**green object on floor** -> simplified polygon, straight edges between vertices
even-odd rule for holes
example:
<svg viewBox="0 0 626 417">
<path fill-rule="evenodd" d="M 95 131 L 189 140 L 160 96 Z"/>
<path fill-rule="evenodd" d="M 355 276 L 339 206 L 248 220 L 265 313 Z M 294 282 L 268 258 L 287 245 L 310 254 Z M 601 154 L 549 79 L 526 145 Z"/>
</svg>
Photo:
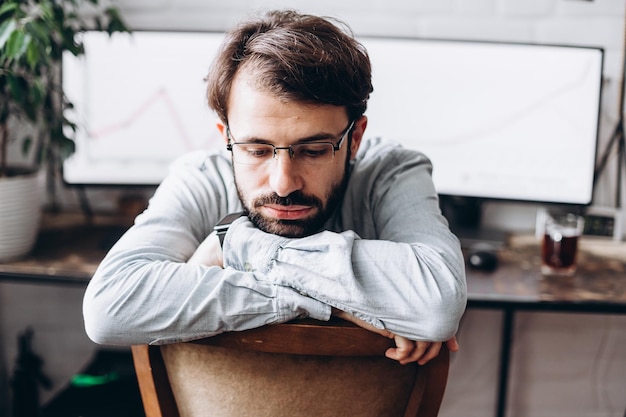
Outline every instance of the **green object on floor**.
<svg viewBox="0 0 626 417">
<path fill-rule="evenodd" d="M 71 385 L 78 387 L 87 387 L 105 384 L 118 380 L 120 376 L 117 372 L 112 372 L 102 375 L 78 374 L 74 375 L 71 380 Z"/>
</svg>

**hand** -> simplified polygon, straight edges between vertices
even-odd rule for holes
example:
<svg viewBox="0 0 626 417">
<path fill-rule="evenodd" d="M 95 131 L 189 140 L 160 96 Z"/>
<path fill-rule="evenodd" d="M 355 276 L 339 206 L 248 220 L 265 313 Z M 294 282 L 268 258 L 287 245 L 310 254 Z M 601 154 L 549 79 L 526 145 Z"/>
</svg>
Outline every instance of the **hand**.
<svg viewBox="0 0 626 417">
<path fill-rule="evenodd" d="M 218 266 L 223 268 L 223 254 L 219 239 L 215 232 L 213 232 L 201 243 L 193 254 L 186 263 L 199 264 L 210 266 Z"/>
<path fill-rule="evenodd" d="M 407 364 L 413 362 L 417 362 L 422 366 L 439 355 L 443 342 L 413 341 L 397 335 L 393 337 L 396 344 L 396 348 L 391 348 L 386 351 L 386 357 L 396 360 L 402 364 Z M 456 337 L 454 337 L 445 342 L 448 349 L 452 352 L 458 352 L 459 346 Z"/>
<path fill-rule="evenodd" d="M 389 331 L 384 329 L 379 329 L 366 322 L 365 322 L 346 312 L 333 308 L 331 314 L 371 331 L 386 337 L 394 339 L 396 346 L 395 348 L 390 348 L 386 351 L 385 356 L 402 364 L 407 364 L 413 362 L 418 362 L 421 366 L 433 359 L 438 355 L 443 344 L 442 342 L 414 341 L 401 336 L 396 335 Z M 444 343 L 451 352 L 456 352 L 460 349 L 456 337 L 453 337 Z"/>
</svg>

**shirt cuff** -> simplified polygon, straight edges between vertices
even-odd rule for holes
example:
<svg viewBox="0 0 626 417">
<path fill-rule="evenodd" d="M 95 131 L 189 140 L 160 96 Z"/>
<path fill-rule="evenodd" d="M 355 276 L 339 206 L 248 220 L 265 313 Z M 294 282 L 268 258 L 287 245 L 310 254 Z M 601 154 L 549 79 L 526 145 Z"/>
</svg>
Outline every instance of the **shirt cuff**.
<svg viewBox="0 0 626 417">
<path fill-rule="evenodd" d="M 280 236 L 262 232 L 262 231 L 255 227 L 247 217 L 241 217 L 232 223 L 224 239 L 223 252 L 223 257 L 224 267 L 231 267 L 239 271 L 267 273 L 270 269 L 277 252 L 281 245 L 288 241 L 288 239 Z"/>
<path fill-rule="evenodd" d="M 277 310 L 280 316 L 280 321 L 288 321 L 294 318 L 305 318 L 306 317 L 322 321 L 328 321 L 331 316 L 331 307 L 326 304 L 302 294 L 292 288 L 279 286 L 277 290 Z M 294 312 L 296 313 L 294 317 Z"/>
</svg>

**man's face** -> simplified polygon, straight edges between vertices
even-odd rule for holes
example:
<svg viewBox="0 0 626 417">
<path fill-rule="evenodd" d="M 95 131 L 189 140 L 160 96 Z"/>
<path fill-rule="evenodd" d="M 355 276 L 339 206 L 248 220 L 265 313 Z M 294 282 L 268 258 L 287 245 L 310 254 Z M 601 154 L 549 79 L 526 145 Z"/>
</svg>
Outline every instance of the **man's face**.
<svg viewBox="0 0 626 417">
<path fill-rule="evenodd" d="M 341 200 L 345 185 L 347 160 L 356 154 L 367 122 L 367 118 L 363 117 L 354 123 L 350 142 L 348 134 L 331 162 L 321 165 L 310 165 L 298 163 L 298 159 L 291 159 L 288 150 L 277 150 L 277 158 L 260 165 L 243 165 L 233 161 L 236 186 L 241 200 L 255 226 L 266 232 L 291 237 L 302 237 L 318 232 Z M 231 141 L 236 142 L 254 142 L 271 144 L 279 148 L 312 141 L 338 143 L 342 134 L 350 123 L 345 108 L 331 105 L 316 105 L 281 101 L 268 93 L 258 90 L 244 73 L 236 76 L 231 89 L 228 114 Z M 224 137 L 228 142 L 226 126 L 217 124 Z"/>
</svg>

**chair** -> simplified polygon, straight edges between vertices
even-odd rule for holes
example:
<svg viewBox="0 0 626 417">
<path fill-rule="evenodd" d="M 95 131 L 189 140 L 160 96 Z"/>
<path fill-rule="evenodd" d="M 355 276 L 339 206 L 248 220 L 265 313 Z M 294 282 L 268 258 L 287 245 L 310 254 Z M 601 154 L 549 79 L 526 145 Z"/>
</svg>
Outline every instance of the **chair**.
<svg viewBox="0 0 626 417">
<path fill-rule="evenodd" d="M 131 347 L 146 417 L 188 417 L 192 416 L 241 417 L 338 417 L 432 417 L 437 416 L 447 381 L 450 352 L 444 347 L 437 358 L 422 367 L 415 364 L 403 365 L 384 357 L 385 350 L 393 345 L 393 341 L 342 320 L 334 319 L 326 323 L 308 319 L 282 324 L 270 325 L 256 329 L 229 333 L 190 342 L 159 346 L 139 345 Z"/>
</svg>

